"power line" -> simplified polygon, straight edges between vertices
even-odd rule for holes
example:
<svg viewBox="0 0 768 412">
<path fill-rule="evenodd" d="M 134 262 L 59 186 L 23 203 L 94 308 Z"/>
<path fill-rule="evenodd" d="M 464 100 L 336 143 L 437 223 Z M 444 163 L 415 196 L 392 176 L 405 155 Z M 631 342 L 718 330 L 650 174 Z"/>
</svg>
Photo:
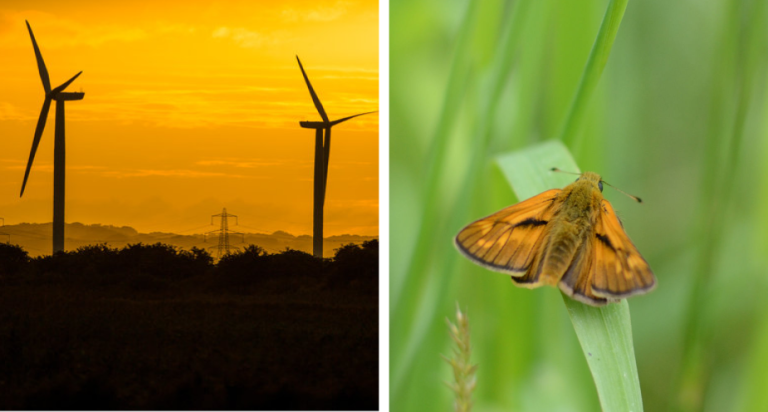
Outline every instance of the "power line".
<svg viewBox="0 0 768 412">
<path fill-rule="evenodd" d="M 180 231 L 176 234 L 182 234 L 202 229 L 208 228 L 212 225 L 206 225 L 202 226 L 194 228 L 181 231 Z M 194 235 L 193 233 L 192 235 Z"/>
<path fill-rule="evenodd" d="M 269 234 L 268 232 L 264 230 L 251 227 L 244 225 L 237 225 L 243 228 L 252 230 L 257 231 L 262 233 L 248 233 L 251 234 L 264 234 L 268 235 Z"/>
</svg>

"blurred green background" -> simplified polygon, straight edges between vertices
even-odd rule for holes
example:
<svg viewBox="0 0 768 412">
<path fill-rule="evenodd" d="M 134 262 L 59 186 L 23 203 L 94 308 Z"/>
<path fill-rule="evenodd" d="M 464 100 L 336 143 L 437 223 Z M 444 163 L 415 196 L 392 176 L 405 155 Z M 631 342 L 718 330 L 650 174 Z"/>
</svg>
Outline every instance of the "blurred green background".
<svg viewBox="0 0 768 412">
<path fill-rule="evenodd" d="M 451 239 L 466 224 L 517 201 L 493 161 L 497 155 L 560 136 L 587 59 L 610 1 L 586 0 L 469 1 L 390 0 L 390 211 L 391 215 L 390 310 L 390 403 L 392 411 L 446 411 L 452 408 L 452 394 L 443 382 L 452 380 L 450 367 L 439 356 L 452 352 L 445 318 L 453 316 L 457 301 L 470 319 L 474 362 L 479 364 L 475 406 L 476 411 L 599 411 L 595 387 L 558 291 L 552 288 L 516 289 L 507 276 L 482 269 L 460 257 Z M 599 172 L 608 182 L 645 200 L 641 206 L 608 187 L 603 193 L 624 220 L 625 229 L 658 276 L 659 287 L 650 294 L 630 299 L 636 357 L 646 411 L 768 411 L 768 82 L 768 7 L 763 0 L 629 1 L 604 73 L 585 111 L 579 132 L 564 139 L 581 169 Z"/>
</svg>

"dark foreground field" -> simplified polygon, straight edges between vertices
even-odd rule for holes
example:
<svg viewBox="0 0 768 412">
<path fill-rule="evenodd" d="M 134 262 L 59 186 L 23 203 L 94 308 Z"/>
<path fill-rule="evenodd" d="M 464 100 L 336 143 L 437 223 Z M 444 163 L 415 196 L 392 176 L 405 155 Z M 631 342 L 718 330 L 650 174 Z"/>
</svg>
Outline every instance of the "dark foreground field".
<svg viewBox="0 0 768 412">
<path fill-rule="evenodd" d="M 7 269 L 0 279 L 0 408 L 11 409 L 376 409 L 378 404 L 378 307 L 374 269 L 369 260 L 373 255 L 359 248 L 346 258 L 322 262 L 308 256 L 285 254 L 291 262 L 302 260 L 304 264 L 280 271 L 265 253 L 245 256 L 214 266 L 209 262 L 191 275 L 176 274 L 165 276 L 151 268 L 142 268 L 146 261 L 124 261 L 109 274 L 97 273 L 109 263 L 92 250 L 81 253 L 97 264 L 76 275 L 58 273 L 76 270 L 74 254 L 28 262 L 20 268 Z M 114 251 L 108 258 L 119 258 L 120 252 Z"/>
</svg>

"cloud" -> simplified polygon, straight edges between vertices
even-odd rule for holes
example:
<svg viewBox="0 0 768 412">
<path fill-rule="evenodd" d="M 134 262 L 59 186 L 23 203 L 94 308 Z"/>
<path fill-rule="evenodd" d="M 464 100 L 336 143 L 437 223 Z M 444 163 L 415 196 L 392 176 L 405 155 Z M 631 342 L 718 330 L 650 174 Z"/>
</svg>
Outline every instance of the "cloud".
<svg viewBox="0 0 768 412">
<path fill-rule="evenodd" d="M 378 210 L 379 206 L 379 202 L 377 198 L 372 199 L 341 199 L 331 200 L 327 201 L 330 206 L 341 208 L 365 209 L 365 208 Z"/>
<path fill-rule="evenodd" d="M 263 167 L 282 166 L 290 163 L 286 161 L 281 161 L 277 162 L 273 161 L 249 161 L 227 160 L 205 160 L 196 162 L 197 165 L 204 166 L 230 166 L 238 168 L 250 168 Z M 293 160 L 290 164 L 294 164 Z"/>
<path fill-rule="evenodd" d="M 337 20 L 346 14 L 348 7 L 351 3 L 347 1 L 336 1 L 332 6 L 319 6 L 311 9 L 307 9 L 299 11 L 294 9 L 286 9 L 281 12 L 284 21 L 291 22 L 327 22 Z"/>
<path fill-rule="evenodd" d="M 0 102 L 0 120 L 26 120 L 30 117 L 22 114 L 13 104 L 6 102 Z"/>
<path fill-rule="evenodd" d="M 213 32 L 212 35 L 215 38 L 225 38 L 230 36 L 231 35 L 231 31 L 229 28 L 225 27 L 220 27 Z"/>
<path fill-rule="evenodd" d="M 138 89 L 122 90 L 121 95 L 126 98 L 150 96 L 154 97 L 164 95 L 168 96 L 191 95 L 211 95 L 218 96 L 229 95 L 250 94 L 254 92 L 275 93 L 282 93 L 291 89 L 286 88 L 270 87 L 239 86 L 241 87 L 225 87 L 204 89 L 202 88 L 176 89 L 167 89 L 163 90 L 151 89 Z M 203 82 L 205 79 L 201 79 Z"/>
<path fill-rule="evenodd" d="M 53 172 L 53 163 L 34 162 L 32 166 L 32 171 L 38 172 L 51 173 Z M 6 169 L 9 170 L 26 170 L 26 160 L 25 162 L 15 165 L 7 166 Z"/>
<path fill-rule="evenodd" d="M 94 171 L 98 171 L 103 170 L 107 167 L 101 166 L 77 165 L 70 165 L 72 166 L 67 166 L 67 171 L 77 171 L 81 172 Z"/>
<path fill-rule="evenodd" d="M 237 28 L 219 27 L 212 32 L 212 37 L 217 38 L 228 38 L 233 40 L 238 46 L 245 48 L 259 48 L 266 45 L 273 45 L 278 43 L 278 41 L 275 37 L 266 35 L 258 32 L 249 30 L 245 28 Z"/>
<path fill-rule="evenodd" d="M 190 178 L 221 177 L 232 178 L 256 178 L 256 176 L 250 176 L 217 172 L 206 172 L 184 169 L 136 169 L 138 170 L 114 171 L 108 171 L 103 173 L 103 176 L 119 178 L 144 177 L 167 177 Z"/>
<path fill-rule="evenodd" d="M 66 168 L 67 172 L 77 172 L 81 173 L 95 171 L 100 171 L 106 168 L 102 166 L 76 165 L 67 165 Z M 51 163 L 37 161 L 32 165 L 32 170 L 38 172 L 53 173 L 53 164 Z M 6 166 L 5 169 L 10 170 L 25 170 L 27 161 L 23 161 L 1 160 L 5 163 L 15 163 L 12 165 Z"/>
<path fill-rule="evenodd" d="M 249 87 L 235 88 L 226 87 L 217 89 L 123 90 L 100 96 L 93 96 L 90 100 L 68 116 L 68 120 L 73 119 L 80 121 L 99 120 L 103 121 L 107 120 L 126 123 L 139 122 L 148 122 L 157 126 L 175 128 L 187 128 L 210 127 L 224 125 L 235 125 L 241 127 L 264 128 L 278 128 L 293 127 L 298 119 L 296 106 L 281 105 L 279 99 L 287 98 L 274 88 L 265 88 L 261 91 L 254 91 Z"/>
<path fill-rule="evenodd" d="M 134 41 L 146 38 L 148 34 L 145 29 L 132 26 L 82 24 L 76 21 L 60 18 L 52 14 L 35 11 L 16 12 L 12 11 L 2 11 L 0 17 L 5 27 L 23 26 L 23 30 L 11 30 L 1 39 L 3 43 L 12 44 L 27 44 L 29 40 L 26 28 L 23 23 L 27 18 L 37 38 L 45 32 L 45 48 L 69 47 L 79 45 L 99 46 L 105 43 L 117 41 Z"/>
<path fill-rule="evenodd" d="M 188 25 L 174 24 L 162 21 L 150 21 L 136 22 L 129 25 L 113 24 L 83 23 L 79 21 L 61 18 L 53 14 L 37 11 L 0 11 L 0 26 L 15 28 L 2 33 L 0 37 L 0 44 L 11 46 L 27 45 L 30 40 L 23 22 L 28 20 L 39 42 L 39 36 L 44 36 L 44 47 L 48 49 L 86 45 L 96 47 L 115 42 L 134 42 L 169 33 L 192 34 L 198 29 Z"/>
</svg>

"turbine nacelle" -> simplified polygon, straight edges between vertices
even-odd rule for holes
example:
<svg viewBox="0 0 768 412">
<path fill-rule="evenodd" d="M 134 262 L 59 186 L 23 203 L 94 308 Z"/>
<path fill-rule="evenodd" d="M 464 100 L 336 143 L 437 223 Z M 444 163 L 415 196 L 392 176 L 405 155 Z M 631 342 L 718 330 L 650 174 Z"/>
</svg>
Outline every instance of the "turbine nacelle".
<svg viewBox="0 0 768 412">
<path fill-rule="evenodd" d="M 332 121 L 327 122 L 323 121 L 299 121 L 301 128 L 316 129 L 326 129 L 356 117 L 377 112 L 378 111 L 371 111 L 350 116 Z"/>
<path fill-rule="evenodd" d="M 300 121 L 300 127 L 304 128 L 313 129 L 323 129 L 331 126 L 330 125 L 330 124 L 325 122 L 319 121 Z"/>
<path fill-rule="evenodd" d="M 57 95 L 57 96 L 53 98 L 53 100 L 60 101 L 66 101 L 81 100 L 85 97 L 83 92 L 62 92 Z"/>
<path fill-rule="evenodd" d="M 84 92 L 64 92 L 65 89 L 77 78 L 82 74 L 82 70 L 66 82 L 52 90 L 46 92 L 46 99 L 49 99 L 59 101 L 78 100 L 82 100 L 84 96 Z M 45 89 L 45 83 L 44 86 Z"/>
</svg>

